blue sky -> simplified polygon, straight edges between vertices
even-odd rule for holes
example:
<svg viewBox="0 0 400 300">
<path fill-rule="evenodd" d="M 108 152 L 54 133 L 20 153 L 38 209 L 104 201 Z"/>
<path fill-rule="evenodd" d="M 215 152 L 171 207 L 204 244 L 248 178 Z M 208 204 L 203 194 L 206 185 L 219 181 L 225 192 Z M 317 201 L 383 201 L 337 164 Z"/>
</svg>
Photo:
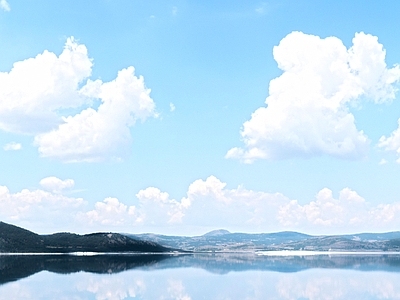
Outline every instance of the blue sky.
<svg viewBox="0 0 400 300">
<path fill-rule="evenodd" d="M 0 0 L 0 220 L 45 233 L 63 230 L 81 232 L 97 231 L 154 232 L 170 234 L 201 234 L 216 228 L 248 232 L 266 232 L 293 230 L 316 234 L 398 230 L 400 223 L 400 103 L 398 99 L 400 50 L 397 1 L 372 2 L 358 1 L 99 1 L 27 1 Z"/>
</svg>

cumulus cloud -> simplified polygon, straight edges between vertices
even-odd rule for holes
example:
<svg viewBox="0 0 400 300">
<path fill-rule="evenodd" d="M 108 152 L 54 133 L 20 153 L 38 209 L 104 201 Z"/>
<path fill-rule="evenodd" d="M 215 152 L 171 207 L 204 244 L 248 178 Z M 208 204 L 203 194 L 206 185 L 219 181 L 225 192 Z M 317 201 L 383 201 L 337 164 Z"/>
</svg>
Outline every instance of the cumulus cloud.
<svg viewBox="0 0 400 300">
<path fill-rule="evenodd" d="M 281 224 L 285 226 L 294 226 L 314 225 L 324 227 L 332 227 L 341 228 L 351 225 L 353 226 L 360 225 L 367 221 L 368 215 L 368 208 L 366 205 L 366 201 L 354 191 L 353 191 L 348 188 L 343 189 L 340 193 L 338 199 L 333 198 L 333 193 L 329 188 L 325 188 L 317 193 L 316 200 L 301 206 L 296 200 L 293 200 L 281 207 L 278 213 L 278 217 Z"/>
<path fill-rule="evenodd" d="M 3 8 L 3 10 L 8 12 L 9 11 L 11 10 L 9 3 L 5 0 L 0 0 L 0 6 L 2 10 Z"/>
<path fill-rule="evenodd" d="M 116 198 L 109 197 L 97 202 L 91 207 L 81 198 L 66 197 L 64 191 L 74 186 L 73 179 L 62 180 L 55 177 L 47 177 L 40 181 L 41 189 L 30 190 L 26 189 L 12 194 L 6 186 L 0 186 L 0 220 L 23 226 L 30 229 L 43 231 L 72 230 L 89 232 L 98 230 L 107 231 L 135 232 L 142 231 L 162 233 L 187 234 L 201 233 L 218 228 L 225 228 L 232 231 L 253 232 L 267 232 L 291 230 L 314 234 L 331 234 L 367 231 L 395 231 L 400 225 L 400 201 L 373 205 L 355 191 L 348 188 L 341 189 L 336 197 L 329 188 L 323 188 L 309 202 L 303 203 L 279 193 L 271 193 L 250 190 L 241 186 L 231 189 L 223 182 L 214 176 L 210 176 L 204 180 L 200 178 L 189 185 L 186 195 L 179 200 L 174 199 L 166 192 L 154 187 L 143 189 L 136 194 L 136 198 L 127 203 Z"/>
<path fill-rule="evenodd" d="M 102 202 L 97 202 L 94 209 L 85 213 L 79 213 L 77 217 L 83 222 L 87 222 L 91 225 L 96 224 L 115 226 L 125 225 L 123 226 L 131 225 L 135 223 L 135 216 L 136 208 L 133 206 L 128 206 L 122 203 L 116 198 L 109 197 Z"/>
<path fill-rule="evenodd" d="M 135 77 L 133 66 L 120 71 L 116 79 L 110 82 L 104 83 L 100 80 L 90 81 L 80 90 L 81 94 L 93 98 L 99 98 L 102 102 L 98 109 L 88 108 L 76 115 L 62 118 L 64 122 L 53 131 L 41 134 L 35 137 L 35 142 L 39 147 L 39 151 L 42 156 L 59 158 L 67 162 L 84 161 L 99 161 L 110 155 L 119 158 L 127 156 L 126 152 L 129 148 L 131 141 L 129 127 L 134 125 L 138 119 L 143 121 L 150 116 L 155 116 L 154 110 L 155 106 L 149 95 L 151 91 L 145 87 L 143 77 Z"/>
<path fill-rule="evenodd" d="M 400 118 L 398 121 L 398 125 L 399 125 L 397 129 L 393 131 L 389 137 L 383 136 L 379 139 L 379 141 L 378 146 L 382 148 L 387 151 L 395 153 L 398 157 L 397 162 L 400 163 Z"/>
<path fill-rule="evenodd" d="M 161 226 L 174 224 L 182 222 L 184 206 L 188 204 L 184 201 L 180 202 L 169 198 L 169 194 L 153 187 L 149 187 L 140 191 L 135 195 L 139 201 L 139 205 L 127 205 L 121 202 L 116 198 L 107 198 L 101 202 L 96 202 L 94 209 L 87 212 L 78 213 L 77 219 L 82 223 L 97 228 L 106 225 L 122 228 L 137 226 Z"/>
<path fill-rule="evenodd" d="M 353 231 L 371 230 L 371 229 L 380 231 L 395 230 L 400 224 L 400 202 L 385 204 L 381 204 L 374 206 L 368 202 L 354 191 L 348 188 L 341 190 L 338 198 L 334 198 L 332 190 L 325 188 L 317 193 L 315 200 L 303 205 L 299 204 L 297 200 L 292 200 L 279 208 L 278 215 L 279 222 L 284 226 L 289 228 L 306 229 L 312 229 L 318 233 L 348 232 L 349 228 Z"/>
<path fill-rule="evenodd" d="M 82 198 L 73 198 L 65 196 L 58 192 L 55 193 L 38 189 L 32 190 L 24 189 L 19 192 L 15 193 L 10 192 L 6 186 L 0 186 L 0 219 L 6 222 L 14 223 L 23 225 L 27 224 L 31 230 L 35 229 L 43 231 L 54 230 L 64 230 L 71 226 L 71 222 L 79 210 L 83 209 L 86 203 Z"/>
<path fill-rule="evenodd" d="M 193 182 L 188 188 L 187 195 L 179 200 L 172 199 L 168 193 L 152 187 L 139 191 L 136 196 L 139 201 L 138 205 L 124 205 L 116 199 L 99 202 L 95 205 L 95 210 L 88 212 L 82 220 L 92 225 L 111 224 L 119 227 L 140 228 L 153 231 L 165 231 L 167 227 L 177 230 L 183 226 L 197 231 L 219 228 L 251 232 L 267 232 L 283 230 L 296 230 L 309 233 L 330 234 L 353 231 L 367 231 L 372 229 L 376 231 L 395 230 L 400 224 L 400 202 L 382 204 L 374 206 L 357 193 L 349 188 L 345 188 L 340 191 L 338 197 L 334 197 L 332 189 L 324 188 L 317 193 L 314 200 L 302 204 L 279 193 L 269 193 L 249 190 L 241 186 L 234 189 L 227 188 L 226 184 L 214 176 L 210 176 L 205 180 L 200 179 Z"/>
<path fill-rule="evenodd" d="M 51 192 L 54 193 L 61 193 L 63 190 L 72 188 L 75 184 L 73 179 L 70 179 L 62 180 L 56 177 L 52 176 L 51 177 L 47 177 L 41 180 L 39 184 L 46 190 Z"/>
<path fill-rule="evenodd" d="M 353 159 L 365 156 L 368 150 L 369 140 L 362 130 L 356 128 L 354 115 L 349 111 L 349 105 L 362 98 L 368 98 L 377 103 L 387 102 L 395 98 L 395 83 L 400 79 L 400 69 L 398 65 L 389 69 L 385 62 L 385 51 L 377 38 L 369 34 L 357 33 L 353 39 L 353 46 L 347 49 L 337 37 L 322 38 L 300 32 L 292 32 L 281 40 L 280 44 L 273 49 L 274 58 L 283 74 L 270 82 L 269 94 L 265 102 L 267 106 L 257 109 L 252 115 L 250 120 L 244 123 L 241 133 L 245 148 L 232 148 L 226 153 L 226 158 L 238 158 L 249 164 L 257 159 L 279 159 L 298 156 L 312 156 L 326 154 L 336 157 Z"/>
<path fill-rule="evenodd" d="M 117 78 L 109 82 L 98 80 L 93 81 L 88 78 L 91 74 L 93 64 L 88 55 L 87 48 L 72 37 L 67 39 L 63 52 L 59 56 L 48 51 L 26 60 L 14 63 L 12 70 L 8 72 L 0 72 L 0 97 L 2 101 L 0 105 L 0 129 L 9 132 L 35 135 L 34 142 L 43 157 L 49 157 L 59 159 L 66 162 L 99 161 L 106 159 L 121 159 L 128 155 L 131 142 L 130 128 L 139 120 L 143 121 L 150 117 L 156 117 L 155 105 L 150 96 L 150 89 L 145 88 L 144 79 L 135 75 L 133 67 L 129 67 L 118 72 Z"/>
<path fill-rule="evenodd" d="M 231 190 L 225 188 L 226 184 L 222 182 L 213 175 L 205 180 L 198 179 L 190 185 L 186 196 L 179 200 L 171 199 L 169 194 L 154 187 L 149 187 L 139 191 L 136 195 L 139 205 L 124 205 L 116 199 L 96 203 L 95 209 L 79 216 L 81 221 L 94 227 L 99 226 L 106 223 L 118 227 L 129 226 L 136 226 L 136 228 L 155 228 L 155 230 L 165 229 L 165 227 L 178 228 L 183 225 L 193 228 L 216 228 L 229 226 L 233 228 L 246 228 L 253 231 L 257 229 L 262 230 L 275 227 L 277 220 L 276 216 L 279 206 L 286 203 L 290 200 L 280 193 L 273 194 L 251 191 L 241 187 Z"/>
<path fill-rule="evenodd" d="M 191 204 L 186 200 L 184 199 L 180 202 L 170 198 L 168 193 L 162 192 L 157 188 L 153 187 L 150 187 L 145 189 L 138 192 L 135 196 L 139 199 L 140 205 L 140 216 L 139 218 L 140 222 L 150 225 L 168 224 L 181 223 L 184 215 L 184 210 Z"/>
<path fill-rule="evenodd" d="M 3 146 L 3 149 L 6 151 L 15 151 L 20 150 L 22 149 L 22 145 L 20 143 L 12 142 L 11 143 L 7 143 L 7 144 Z"/>
<path fill-rule="evenodd" d="M 34 134 L 49 130 L 58 125 L 61 121 L 57 111 L 61 109 L 79 107 L 87 100 L 78 93 L 78 88 L 80 83 L 91 74 L 92 62 L 88 55 L 86 47 L 77 43 L 77 41 L 72 37 L 67 39 L 63 52 L 58 56 L 50 51 L 45 51 L 35 57 L 14 63 L 13 67 L 10 72 L 0 72 L 0 97 L 2 100 L 0 103 L 0 129 L 10 132 L 28 134 Z"/>
</svg>

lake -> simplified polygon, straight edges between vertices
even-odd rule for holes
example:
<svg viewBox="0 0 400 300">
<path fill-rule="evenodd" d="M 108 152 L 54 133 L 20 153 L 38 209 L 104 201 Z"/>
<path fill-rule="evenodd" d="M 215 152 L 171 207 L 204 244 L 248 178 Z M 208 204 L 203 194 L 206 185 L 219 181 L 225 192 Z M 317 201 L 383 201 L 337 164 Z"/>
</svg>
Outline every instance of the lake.
<svg viewBox="0 0 400 300">
<path fill-rule="evenodd" d="M 58 255 L 14 256 L 0 255 L 0 299 L 118 299 L 179 299 L 183 300 L 196 299 L 400 299 L 400 255 L 324 255 L 302 256 L 269 256 L 249 254 L 193 254 L 189 255 L 106 255 L 84 256 Z"/>
</svg>

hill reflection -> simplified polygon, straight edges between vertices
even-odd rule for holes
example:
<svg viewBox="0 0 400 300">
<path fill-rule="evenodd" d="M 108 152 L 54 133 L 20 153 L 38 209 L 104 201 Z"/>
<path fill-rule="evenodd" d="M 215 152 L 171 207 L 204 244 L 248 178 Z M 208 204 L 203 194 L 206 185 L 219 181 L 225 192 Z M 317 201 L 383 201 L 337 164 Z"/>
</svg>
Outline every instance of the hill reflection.
<svg viewBox="0 0 400 300">
<path fill-rule="evenodd" d="M 91 273 L 106 274 L 117 273 L 136 268 L 156 266 L 162 261 L 170 257 L 169 255 L 104 255 L 84 256 L 62 255 L 0 255 L 0 284 L 2 284 L 29 276 L 42 271 L 46 271 L 63 274 L 68 274 L 82 271 Z"/>
<path fill-rule="evenodd" d="M 263 256 L 248 254 L 196 254 L 174 255 L 156 254 L 154 255 L 106 255 L 84 256 L 58 255 L 0 255 L 0 285 L 9 282 L 30 276 L 41 271 L 47 271 L 55 273 L 64 274 L 79 272 L 85 272 L 103 274 L 112 274 L 134 269 L 149 270 L 181 268 L 195 268 L 202 269 L 215 274 L 226 274 L 230 272 L 251 271 L 271 271 L 283 273 L 292 273 L 314 268 L 337 269 L 350 269 L 362 271 L 375 271 L 400 272 L 400 255 L 346 255 L 330 256 L 326 255 L 316 256 Z"/>
</svg>

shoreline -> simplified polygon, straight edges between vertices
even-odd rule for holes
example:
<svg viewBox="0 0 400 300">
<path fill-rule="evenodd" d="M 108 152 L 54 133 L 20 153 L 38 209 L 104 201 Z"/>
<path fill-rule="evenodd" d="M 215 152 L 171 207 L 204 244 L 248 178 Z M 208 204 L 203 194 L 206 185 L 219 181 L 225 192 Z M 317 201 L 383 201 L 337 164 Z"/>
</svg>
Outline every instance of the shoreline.
<svg viewBox="0 0 400 300">
<path fill-rule="evenodd" d="M 110 255 L 114 256 L 145 255 L 172 255 L 176 256 L 181 255 L 232 255 L 241 255 L 264 256 L 338 256 L 343 255 L 348 256 L 377 255 L 400 255 L 400 252 L 392 251 L 341 251 L 324 251 L 302 250 L 273 250 L 269 251 L 215 251 L 211 252 L 205 251 L 181 252 L 77 252 L 61 253 L 57 252 L 51 253 L 26 253 L 22 252 L 14 253 L 0 253 L 0 257 L 3 256 L 88 256 L 105 256 Z"/>
</svg>

